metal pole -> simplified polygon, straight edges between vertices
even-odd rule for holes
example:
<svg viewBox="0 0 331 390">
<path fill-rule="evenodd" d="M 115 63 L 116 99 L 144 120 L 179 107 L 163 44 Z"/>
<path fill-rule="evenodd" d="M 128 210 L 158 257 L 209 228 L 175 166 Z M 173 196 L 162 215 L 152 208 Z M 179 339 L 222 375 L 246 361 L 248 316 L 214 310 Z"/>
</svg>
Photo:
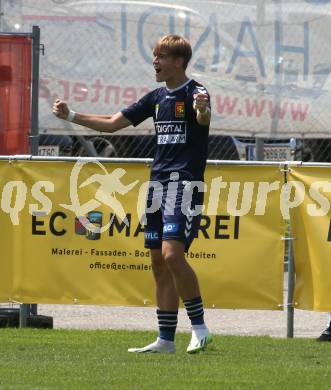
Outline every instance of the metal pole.
<svg viewBox="0 0 331 390">
<path fill-rule="evenodd" d="M 39 75 L 40 53 L 40 30 L 39 26 L 33 26 L 32 31 L 33 44 L 32 65 L 33 63 L 32 72 L 32 85 L 31 108 L 31 137 L 30 139 L 31 155 L 38 155 L 39 139 Z M 37 304 L 30 304 L 30 314 L 37 315 Z"/>
<path fill-rule="evenodd" d="M 256 138 L 256 157 L 255 155 L 256 160 L 261 161 L 265 160 L 264 159 L 264 139 L 262 138 Z"/>
<path fill-rule="evenodd" d="M 32 31 L 32 81 L 31 104 L 31 121 L 30 144 L 30 151 L 31 155 L 38 155 L 39 137 L 39 121 L 38 117 L 39 97 L 39 66 L 40 44 L 40 28 L 37 26 L 33 26 Z M 37 314 L 37 304 L 21 304 L 20 307 L 20 314 L 19 327 L 27 327 L 27 319 L 32 313 Z"/>
<path fill-rule="evenodd" d="M 3 30 L 3 17 L 4 15 L 2 5 L 2 0 L 0 0 L 0 32 L 4 31 Z"/>
<path fill-rule="evenodd" d="M 294 334 L 294 303 L 293 301 L 294 297 L 295 275 L 295 269 L 293 251 L 293 246 L 292 242 L 293 240 L 291 226 L 289 229 L 288 250 L 288 282 L 287 305 L 287 338 L 293 338 Z"/>
<path fill-rule="evenodd" d="M 287 293 L 287 338 L 293 338 L 294 334 L 294 298 L 295 276 L 295 268 L 293 252 L 293 240 L 294 238 L 292 232 L 292 228 L 289 220 L 288 231 L 288 235 L 286 245 L 287 243 L 287 252 L 288 256 L 287 267 L 288 276 L 287 285 L 288 290 Z M 285 163 L 284 171 L 285 179 L 285 183 L 288 183 L 288 178 L 289 166 Z"/>
<path fill-rule="evenodd" d="M 32 155 L 38 155 L 39 137 L 39 121 L 38 117 L 39 107 L 39 66 L 40 44 L 40 28 L 37 26 L 33 26 L 32 31 L 33 46 L 32 53 L 32 83 L 31 106 L 31 123 L 30 146 L 30 151 Z"/>
<path fill-rule="evenodd" d="M 276 92 L 273 101 L 274 107 L 279 107 L 281 106 L 283 90 L 283 65 L 284 60 L 283 56 L 279 56 L 276 60 L 277 62 L 275 70 L 275 74 L 276 76 L 275 80 Z M 275 14 L 275 18 L 282 23 L 283 19 L 282 0 L 274 0 Z M 272 119 L 270 129 L 272 134 L 277 134 L 279 126 L 280 120 L 279 114 L 275 114 Z M 282 35 L 282 30 L 279 31 L 280 35 Z M 280 38 L 282 42 L 282 37 L 280 37 Z"/>
<path fill-rule="evenodd" d="M 27 319 L 29 315 L 29 304 L 22 304 L 20 305 L 19 318 L 19 327 L 22 328 L 27 326 Z"/>
<path fill-rule="evenodd" d="M 263 0 L 259 0 L 257 3 L 256 16 L 257 30 L 257 34 L 262 37 L 263 31 L 262 30 L 265 22 L 265 1 Z M 259 161 L 263 161 L 264 159 L 264 139 L 262 138 L 255 138 L 255 159 Z M 262 49 L 264 53 L 264 46 L 263 46 Z M 261 42 L 265 41 L 261 38 Z M 264 83 L 262 80 L 262 85 L 263 87 Z"/>
</svg>

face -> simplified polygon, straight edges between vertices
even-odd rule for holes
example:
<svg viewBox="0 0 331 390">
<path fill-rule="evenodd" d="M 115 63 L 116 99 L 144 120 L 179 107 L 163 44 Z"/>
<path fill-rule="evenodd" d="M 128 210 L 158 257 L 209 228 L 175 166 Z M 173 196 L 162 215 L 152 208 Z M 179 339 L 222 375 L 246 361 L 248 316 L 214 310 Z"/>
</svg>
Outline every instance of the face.
<svg viewBox="0 0 331 390">
<path fill-rule="evenodd" d="M 155 71 L 156 82 L 168 82 L 175 77 L 179 69 L 182 69 L 182 58 L 176 58 L 167 54 L 163 52 L 157 53 L 153 52 L 153 64 Z"/>
</svg>

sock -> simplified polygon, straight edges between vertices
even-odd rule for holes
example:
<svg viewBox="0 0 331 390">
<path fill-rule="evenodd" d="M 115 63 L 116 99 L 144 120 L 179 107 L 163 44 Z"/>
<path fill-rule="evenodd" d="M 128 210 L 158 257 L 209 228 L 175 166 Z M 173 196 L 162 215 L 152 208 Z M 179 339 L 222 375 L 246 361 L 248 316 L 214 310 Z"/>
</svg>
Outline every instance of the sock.
<svg viewBox="0 0 331 390">
<path fill-rule="evenodd" d="M 159 338 L 163 340 L 172 341 L 174 341 L 177 324 L 178 309 L 177 311 L 164 311 L 158 308 L 157 310 L 157 314 L 159 330 Z"/>
<path fill-rule="evenodd" d="M 329 314 L 329 322 L 328 327 L 330 327 L 331 329 L 331 311 Z"/>
<path fill-rule="evenodd" d="M 187 313 L 191 321 L 192 326 L 195 325 L 203 325 L 204 323 L 204 312 L 202 300 L 200 296 L 199 297 L 191 299 L 185 300 L 183 302 L 185 307 L 187 311 Z"/>
</svg>

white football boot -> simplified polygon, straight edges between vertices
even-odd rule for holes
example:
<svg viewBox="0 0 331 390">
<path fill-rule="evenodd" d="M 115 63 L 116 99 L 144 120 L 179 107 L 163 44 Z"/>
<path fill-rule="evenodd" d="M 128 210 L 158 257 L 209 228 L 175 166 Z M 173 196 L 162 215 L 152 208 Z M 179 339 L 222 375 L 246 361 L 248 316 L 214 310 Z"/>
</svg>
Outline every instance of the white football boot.
<svg viewBox="0 0 331 390">
<path fill-rule="evenodd" d="M 207 345 L 211 343 L 213 338 L 207 327 L 204 325 L 200 325 L 202 326 L 194 326 L 192 329 L 192 335 L 190 343 L 187 349 L 187 352 L 191 354 L 196 353 L 200 351 L 206 349 Z"/>
<path fill-rule="evenodd" d="M 175 343 L 172 341 L 165 340 L 158 337 L 155 342 L 152 343 L 144 347 L 140 348 L 130 348 L 129 347 L 128 352 L 141 353 L 175 353 Z"/>
</svg>

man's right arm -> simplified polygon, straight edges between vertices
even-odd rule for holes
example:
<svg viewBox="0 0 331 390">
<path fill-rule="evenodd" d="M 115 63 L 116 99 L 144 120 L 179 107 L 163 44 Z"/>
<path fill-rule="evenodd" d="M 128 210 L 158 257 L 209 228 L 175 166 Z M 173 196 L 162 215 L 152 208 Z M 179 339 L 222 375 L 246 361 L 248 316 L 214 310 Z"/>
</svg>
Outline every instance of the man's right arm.
<svg viewBox="0 0 331 390">
<path fill-rule="evenodd" d="M 71 111 L 66 103 L 58 99 L 54 102 L 53 109 L 53 113 L 59 118 L 64 120 L 68 120 L 72 122 L 98 131 L 111 133 L 126 127 L 130 126 L 132 123 L 120 112 L 118 112 L 113 115 L 108 115 L 84 114 Z"/>
</svg>

